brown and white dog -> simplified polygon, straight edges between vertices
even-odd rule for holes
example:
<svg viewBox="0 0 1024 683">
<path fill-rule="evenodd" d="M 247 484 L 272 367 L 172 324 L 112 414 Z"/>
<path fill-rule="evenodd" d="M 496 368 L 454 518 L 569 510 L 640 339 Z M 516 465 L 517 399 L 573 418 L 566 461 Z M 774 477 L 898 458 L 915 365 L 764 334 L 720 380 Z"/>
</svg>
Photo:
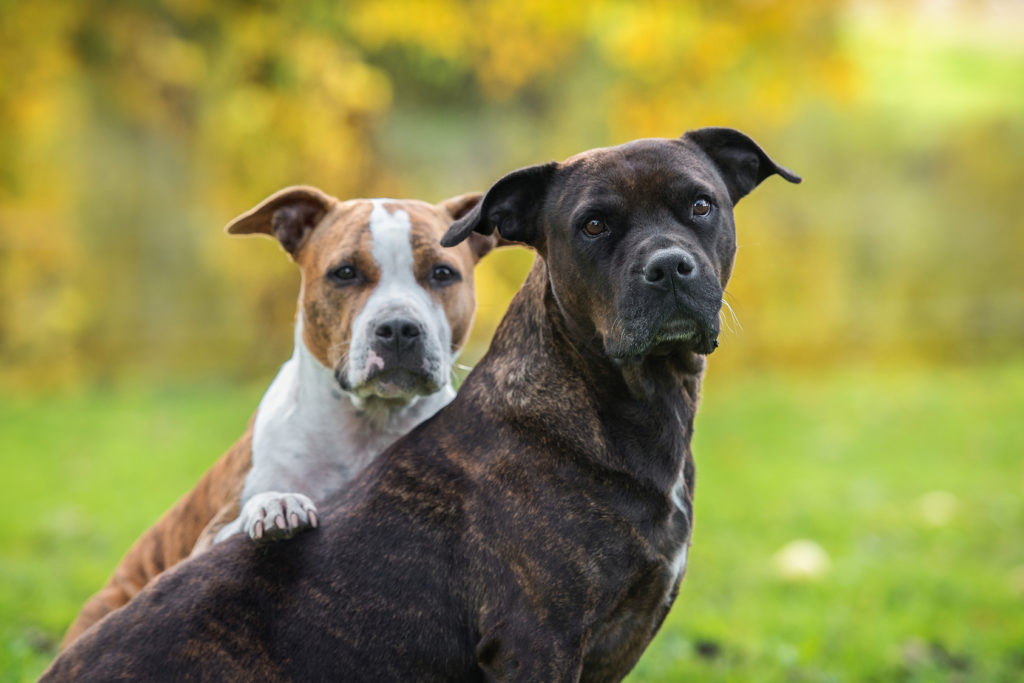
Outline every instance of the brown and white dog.
<svg viewBox="0 0 1024 683">
<path fill-rule="evenodd" d="M 440 240 L 451 223 L 478 204 L 480 193 L 460 195 L 434 205 L 415 200 L 359 199 L 342 202 L 313 187 L 291 187 L 278 192 L 227 225 L 229 234 L 273 234 L 298 265 L 302 275 L 293 357 L 285 363 L 263 397 L 245 434 L 124 556 L 107 585 L 87 602 L 64 638 L 64 648 L 103 616 L 125 604 L 163 570 L 235 533 L 244 532 L 257 541 L 289 537 L 305 527 L 318 525 L 315 505 L 352 478 L 389 445 L 451 401 L 455 394 L 451 381 L 452 364 L 468 336 L 475 310 L 473 267 L 494 245 L 496 238 L 482 237 L 457 249 L 441 249 Z"/>
</svg>

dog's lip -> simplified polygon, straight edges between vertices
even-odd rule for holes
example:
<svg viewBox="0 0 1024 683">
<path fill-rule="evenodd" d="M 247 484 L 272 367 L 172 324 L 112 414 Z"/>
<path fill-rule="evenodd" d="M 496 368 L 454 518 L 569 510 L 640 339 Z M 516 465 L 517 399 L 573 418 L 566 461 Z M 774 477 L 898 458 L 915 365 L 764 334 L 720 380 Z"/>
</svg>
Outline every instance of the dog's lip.
<svg viewBox="0 0 1024 683">
<path fill-rule="evenodd" d="M 675 314 L 664 322 L 656 332 L 652 340 L 651 346 L 656 346 L 663 343 L 674 342 L 684 342 L 692 340 L 701 334 L 701 326 L 693 318 L 679 314 Z"/>
<path fill-rule="evenodd" d="M 334 374 L 333 372 L 335 380 L 342 391 L 346 393 L 352 392 L 353 387 L 349 381 L 347 371 L 343 363 L 334 369 Z"/>
<path fill-rule="evenodd" d="M 396 368 L 392 367 L 373 371 L 356 384 L 351 383 L 345 368 L 339 368 L 334 373 L 335 379 L 339 387 L 343 392 L 359 396 L 386 395 L 390 397 L 400 395 L 411 395 L 431 393 L 437 389 L 436 382 L 429 373 L 401 367 Z"/>
<path fill-rule="evenodd" d="M 366 376 L 364 383 L 369 383 L 381 381 L 391 381 L 398 379 L 427 378 L 426 372 L 421 371 L 417 371 L 411 368 L 403 367 L 389 367 L 375 370 Z"/>
<path fill-rule="evenodd" d="M 706 355 L 711 353 L 718 347 L 717 331 L 708 326 L 691 313 L 677 310 L 666 318 L 647 339 L 635 343 L 623 351 L 609 354 L 619 365 L 637 362 L 650 355 L 664 355 L 681 350 L 689 350 Z"/>
<path fill-rule="evenodd" d="M 718 347 L 718 333 L 714 326 L 707 323 L 691 313 L 678 311 L 665 320 L 654 335 L 649 344 L 649 354 L 668 353 L 683 348 L 707 355 L 711 353 Z"/>
<path fill-rule="evenodd" d="M 425 395 L 434 392 L 439 388 L 431 375 L 425 371 L 420 371 L 403 367 L 393 367 L 375 371 L 370 374 L 357 386 L 353 387 L 352 392 L 361 395 L 374 395 L 386 398 L 393 398 L 403 396 Z"/>
</svg>

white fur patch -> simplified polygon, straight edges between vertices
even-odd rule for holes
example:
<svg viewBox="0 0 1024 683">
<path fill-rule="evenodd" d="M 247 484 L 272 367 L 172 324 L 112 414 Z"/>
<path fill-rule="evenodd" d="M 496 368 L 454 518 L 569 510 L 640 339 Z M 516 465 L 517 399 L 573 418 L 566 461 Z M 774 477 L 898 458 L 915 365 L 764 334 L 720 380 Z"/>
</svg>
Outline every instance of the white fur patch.
<svg viewBox="0 0 1024 683">
<path fill-rule="evenodd" d="M 411 234 L 412 227 L 408 213 L 402 209 L 390 214 L 385 207 L 386 199 L 374 199 L 369 223 L 372 239 L 372 255 L 380 270 L 380 280 L 353 322 L 349 358 L 348 377 L 350 386 L 359 387 L 373 370 L 379 370 L 382 362 L 369 348 L 377 325 L 389 319 L 400 318 L 420 323 L 425 332 L 422 339 L 424 359 L 424 367 L 437 385 L 442 386 L 448 382 L 451 363 L 451 328 L 443 307 L 432 298 L 416 279 Z"/>
<path fill-rule="evenodd" d="M 456 393 L 449 382 L 439 391 L 425 397 L 414 397 L 406 407 L 382 424 L 373 416 L 362 413 L 340 389 L 330 370 L 321 364 L 306 347 L 301 337 L 301 316 L 296 327 L 296 345 L 293 357 L 284 364 L 259 405 L 253 430 L 252 467 L 246 478 L 241 498 L 242 505 L 257 494 L 265 492 L 300 492 L 318 504 L 352 478 L 392 443 L 451 401 Z M 220 530 L 214 539 L 216 543 L 242 530 L 246 520 L 239 517 Z"/>
<path fill-rule="evenodd" d="M 667 600 L 671 599 L 671 589 L 679 579 L 686 567 L 690 540 L 688 531 L 688 537 L 671 559 L 670 568 L 672 579 L 670 583 L 670 590 Z M 671 492 L 671 496 L 673 503 L 686 519 L 687 526 L 690 527 L 691 521 L 685 502 L 685 468 L 681 468 L 678 478 Z"/>
</svg>

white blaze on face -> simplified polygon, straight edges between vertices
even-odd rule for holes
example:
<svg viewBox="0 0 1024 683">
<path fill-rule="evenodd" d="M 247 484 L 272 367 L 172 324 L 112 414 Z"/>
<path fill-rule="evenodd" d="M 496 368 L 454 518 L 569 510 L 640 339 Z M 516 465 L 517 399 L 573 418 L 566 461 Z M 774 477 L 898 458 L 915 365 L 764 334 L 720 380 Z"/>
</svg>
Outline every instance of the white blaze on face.
<svg viewBox="0 0 1024 683">
<path fill-rule="evenodd" d="M 380 271 L 380 278 L 364 307 L 354 319 L 350 344 L 348 373 L 350 386 L 357 395 L 371 372 L 382 370 L 383 360 L 370 349 L 376 328 L 380 323 L 398 318 L 420 324 L 423 329 L 423 367 L 426 375 L 432 378 L 439 388 L 447 383 L 450 366 L 451 330 L 444 310 L 417 281 L 415 275 L 415 257 L 411 240 L 412 226 L 408 213 L 402 209 L 390 214 L 384 205 L 392 200 L 374 199 L 369 223 L 372 255 Z"/>
</svg>

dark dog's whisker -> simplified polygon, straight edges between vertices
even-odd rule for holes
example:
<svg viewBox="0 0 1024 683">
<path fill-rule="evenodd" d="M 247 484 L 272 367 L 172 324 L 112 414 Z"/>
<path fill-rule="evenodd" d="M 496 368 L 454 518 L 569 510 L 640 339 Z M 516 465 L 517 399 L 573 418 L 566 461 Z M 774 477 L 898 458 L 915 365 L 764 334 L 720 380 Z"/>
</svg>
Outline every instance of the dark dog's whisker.
<svg viewBox="0 0 1024 683">
<path fill-rule="evenodd" d="M 724 310 L 719 310 L 718 316 L 720 323 L 726 330 L 730 332 L 734 332 L 729 320 L 726 318 Z"/>
<path fill-rule="evenodd" d="M 723 322 L 727 326 L 730 331 L 734 333 L 743 328 L 733 308 L 723 296 L 721 301 L 723 307 L 719 314 Z M 725 318 L 724 313 L 727 310 L 731 318 L 731 321 Z"/>
</svg>

